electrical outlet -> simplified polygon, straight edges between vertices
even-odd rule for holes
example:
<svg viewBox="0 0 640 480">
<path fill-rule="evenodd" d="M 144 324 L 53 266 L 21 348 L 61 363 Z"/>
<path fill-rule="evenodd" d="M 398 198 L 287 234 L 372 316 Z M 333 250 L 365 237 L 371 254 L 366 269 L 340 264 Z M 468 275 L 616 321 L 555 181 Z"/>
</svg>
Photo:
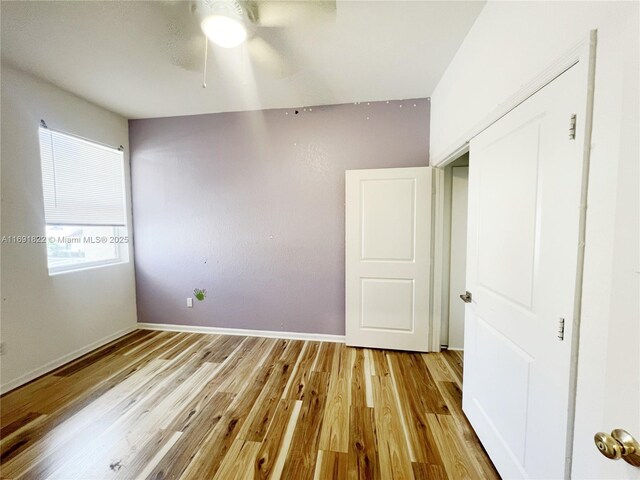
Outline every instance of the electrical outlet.
<svg viewBox="0 0 640 480">
<path fill-rule="evenodd" d="M 193 299 L 192 297 L 188 297 L 187 300 L 187 306 L 188 308 L 192 308 L 193 306 Z"/>
</svg>

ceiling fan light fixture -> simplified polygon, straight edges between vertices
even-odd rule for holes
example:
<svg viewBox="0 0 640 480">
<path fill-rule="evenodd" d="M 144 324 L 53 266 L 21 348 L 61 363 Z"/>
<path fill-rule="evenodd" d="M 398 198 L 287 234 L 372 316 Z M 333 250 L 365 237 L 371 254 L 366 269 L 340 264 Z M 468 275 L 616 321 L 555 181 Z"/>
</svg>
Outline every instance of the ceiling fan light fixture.
<svg viewBox="0 0 640 480">
<path fill-rule="evenodd" d="M 233 48 L 243 43 L 247 37 L 247 31 L 245 27 L 240 21 L 225 15 L 209 15 L 202 20 L 201 27 L 206 36 L 214 43 L 224 48 Z"/>
</svg>

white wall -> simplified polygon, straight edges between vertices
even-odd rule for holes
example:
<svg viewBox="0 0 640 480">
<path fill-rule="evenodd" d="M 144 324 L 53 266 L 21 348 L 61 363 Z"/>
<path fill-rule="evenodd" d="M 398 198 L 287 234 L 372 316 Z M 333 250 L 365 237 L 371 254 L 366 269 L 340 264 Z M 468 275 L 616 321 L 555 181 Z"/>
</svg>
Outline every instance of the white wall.
<svg viewBox="0 0 640 480">
<path fill-rule="evenodd" d="M 134 328 L 136 324 L 136 309 L 132 244 L 129 245 L 129 263 L 52 276 L 48 275 L 45 244 L 1 244 L 1 274 L 2 294 L 0 334 L 5 353 L 0 359 L 1 390 L 5 391 Z M 128 221 L 131 225 L 128 132 L 128 120 L 10 67 L 3 63 L 1 73 L 1 191 L 2 195 L 1 218 L 1 235 L 44 235 L 45 230 L 38 134 L 39 119 L 44 119 L 50 127 L 69 132 L 107 144 L 125 146 Z"/>
<path fill-rule="evenodd" d="M 623 427 L 640 436 L 640 414 L 637 408 L 640 386 L 638 371 L 639 305 L 638 215 L 639 57 L 639 2 L 489 2 L 483 10 L 432 95 L 431 156 L 436 162 L 454 148 L 456 141 L 489 113 L 595 28 L 598 32 L 593 138 L 587 220 L 586 250 L 576 416 L 573 478 L 632 478 L 631 468 L 622 461 L 614 465 L 594 450 L 593 433 Z M 622 344 L 629 347 L 625 353 L 619 351 Z M 628 370 L 621 369 L 621 365 L 630 365 Z M 623 407 L 630 400 L 632 407 Z"/>
</svg>

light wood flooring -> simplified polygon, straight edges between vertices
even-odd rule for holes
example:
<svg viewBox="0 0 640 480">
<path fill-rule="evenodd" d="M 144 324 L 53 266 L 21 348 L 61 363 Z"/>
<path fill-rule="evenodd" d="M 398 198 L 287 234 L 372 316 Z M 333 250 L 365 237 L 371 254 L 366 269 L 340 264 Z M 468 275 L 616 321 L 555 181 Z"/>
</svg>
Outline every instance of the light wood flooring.
<svg viewBox="0 0 640 480">
<path fill-rule="evenodd" d="M 421 354 L 352 348 L 333 343 L 138 330 L 1 397 L 1 478 L 6 479 L 240 479 L 263 478 L 304 479 L 488 479 L 499 478 L 461 410 L 462 356 L 455 352 Z"/>
</svg>

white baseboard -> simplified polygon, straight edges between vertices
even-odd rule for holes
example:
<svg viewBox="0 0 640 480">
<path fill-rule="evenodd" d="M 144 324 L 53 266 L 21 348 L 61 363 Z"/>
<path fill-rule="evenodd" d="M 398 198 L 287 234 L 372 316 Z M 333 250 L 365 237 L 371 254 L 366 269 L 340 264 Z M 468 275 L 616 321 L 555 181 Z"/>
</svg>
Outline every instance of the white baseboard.
<svg viewBox="0 0 640 480">
<path fill-rule="evenodd" d="M 464 351 L 464 348 L 451 347 L 447 347 L 447 350 L 456 351 Z"/>
<path fill-rule="evenodd" d="M 178 325 L 172 324 L 138 323 L 138 328 L 141 329 L 193 333 L 232 335 L 273 338 L 286 339 L 319 341 L 341 343 L 345 343 L 345 335 L 304 333 L 277 331 L 255 330 L 217 327 L 195 326 Z"/>
<path fill-rule="evenodd" d="M 56 359 L 21 376 L 15 379 L 0 385 L 0 394 L 3 394 L 47 373 L 52 371 L 59 367 L 88 353 L 108 343 L 139 328 L 135 325 L 121 330 L 105 337 L 88 345 Z"/>
<path fill-rule="evenodd" d="M 167 324 L 137 323 L 136 325 L 121 330 L 68 354 L 58 358 L 17 378 L 0 385 L 0 394 L 3 394 L 35 379 L 108 343 L 137 329 L 168 331 L 193 333 L 218 334 L 287 339 L 321 341 L 339 343 L 345 343 L 345 335 L 318 334 L 277 331 L 255 330 L 214 327 L 190 326 Z"/>
</svg>

